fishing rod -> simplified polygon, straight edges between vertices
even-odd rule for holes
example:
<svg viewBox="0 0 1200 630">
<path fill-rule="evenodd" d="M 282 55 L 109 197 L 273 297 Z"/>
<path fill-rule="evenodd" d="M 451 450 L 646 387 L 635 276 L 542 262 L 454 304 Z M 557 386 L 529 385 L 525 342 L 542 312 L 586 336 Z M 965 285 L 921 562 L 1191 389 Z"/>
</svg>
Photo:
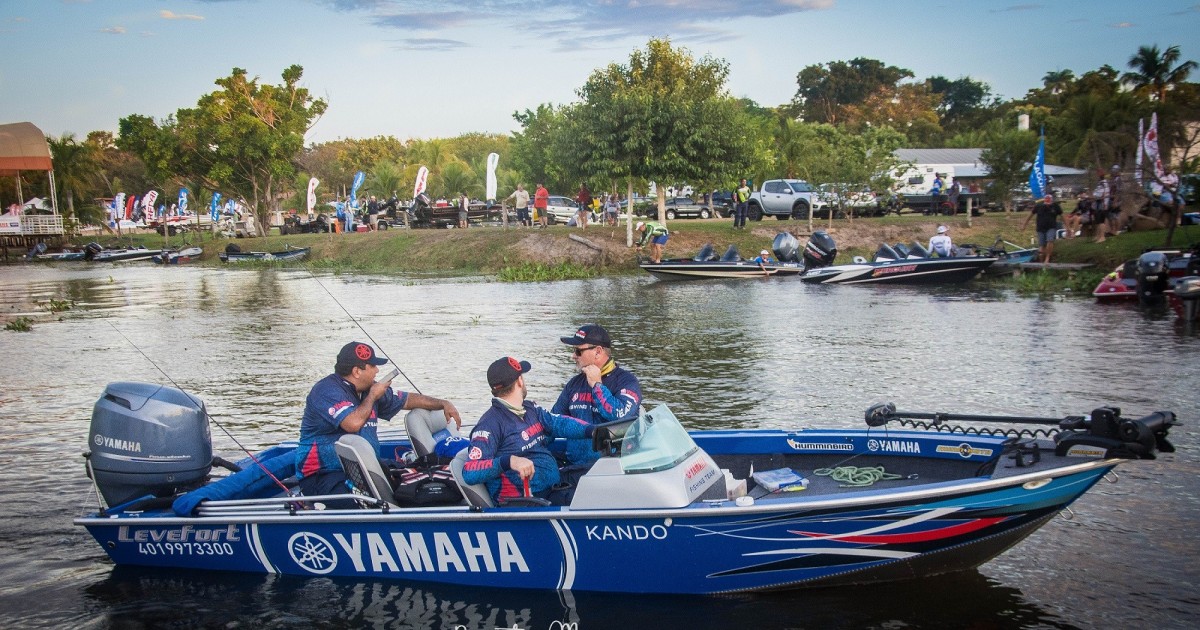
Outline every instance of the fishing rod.
<svg viewBox="0 0 1200 630">
<path fill-rule="evenodd" d="M 374 346 L 379 349 L 380 353 L 392 363 L 394 369 L 401 375 L 402 375 L 416 393 L 424 395 L 423 393 L 382 347 L 365 328 L 328 289 L 313 272 L 308 265 L 301 265 L 318 284 L 343 311 L 350 319 L 363 333 Z"/>
<path fill-rule="evenodd" d="M 291 490 L 277 477 L 248 449 L 238 441 L 236 437 L 211 415 L 203 404 L 183 388 L 164 370 L 109 320 L 110 326 L 136 350 L 170 382 L 174 387 L 184 393 L 192 400 L 200 405 L 206 418 L 219 428 L 234 442 L 236 446 L 249 456 L 252 461 L 277 485 L 289 496 L 295 496 Z"/>
</svg>

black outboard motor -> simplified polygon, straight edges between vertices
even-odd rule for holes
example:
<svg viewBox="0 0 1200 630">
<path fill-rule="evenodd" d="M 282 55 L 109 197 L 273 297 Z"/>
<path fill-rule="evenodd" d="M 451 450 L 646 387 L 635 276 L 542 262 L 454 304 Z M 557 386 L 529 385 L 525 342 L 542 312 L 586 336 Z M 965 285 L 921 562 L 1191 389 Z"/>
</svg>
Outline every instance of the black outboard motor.
<svg viewBox="0 0 1200 630">
<path fill-rule="evenodd" d="M 830 266 L 836 258 L 837 250 L 836 244 L 830 235 L 821 229 L 813 233 L 805 247 L 803 257 L 804 264 L 806 269 L 812 269 Z"/>
<path fill-rule="evenodd" d="M 712 261 L 717 259 L 712 243 L 706 243 L 698 253 L 694 256 L 693 261 L 700 262 L 705 262 Z"/>
<path fill-rule="evenodd" d="M 225 254 L 235 254 L 242 253 L 241 247 L 234 243 L 228 243 L 225 248 Z"/>
<path fill-rule="evenodd" d="M 417 222 L 424 224 L 430 223 L 432 219 L 432 215 L 431 210 L 432 202 L 425 192 L 422 192 L 415 196 L 410 207 L 409 212 L 415 217 Z"/>
<path fill-rule="evenodd" d="M 204 483 L 213 462 L 211 438 L 204 403 L 180 390 L 154 384 L 130 382 L 116 382 L 108 385 L 100 399 L 94 405 L 88 440 L 92 450 L 87 454 L 89 477 L 93 478 L 105 501 L 111 507 L 148 495 L 163 497 L 198 487 Z"/>
<path fill-rule="evenodd" d="M 731 244 L 719 260 L 722 262 L 737 262 L 742 260 L 740 255 L 736 246 Z"/>
<path fill-rule="evenodd" d="M 1161 252 L 1147 252 L 1138 257 L 1136 276 L 1138 301 L 1143 305 L 1161 304 L 1164 298 L 1163 294 L 1169 285 L 1168 260 L 1166 255 Z"/>
<path fill-rule="evenodd" d="M 799 240 L 793 235 L 786 232 L 782 232 L 777 234 L 773 242 L 772 249 L 776 259 L 780 262 L 787 262 L 796 263 L 800 262 L 799 255 Z"/>
<path fill-rule="evenodd" d="M 88 242 L 84 248 L 84 258 L 87 260 L 91 260 L 98 254 L 104 250 L 103 246 L 96 242 Z"/>
</svg>

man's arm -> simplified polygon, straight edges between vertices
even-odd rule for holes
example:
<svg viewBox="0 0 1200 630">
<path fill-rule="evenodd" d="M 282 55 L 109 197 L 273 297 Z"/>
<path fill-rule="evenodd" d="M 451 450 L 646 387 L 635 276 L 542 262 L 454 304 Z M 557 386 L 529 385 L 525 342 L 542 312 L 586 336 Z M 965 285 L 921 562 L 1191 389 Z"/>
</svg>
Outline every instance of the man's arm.
<svg viewBox="0 0 1200 630">
<path fill-rule="evenodd" d="M 615 394 L 601 381 L 597 380 L 592 386 L 594 408 L 605 421 L 612 421 L 630 419 L 636 417 L 639 409 L 641 396 L 640 385 L 635 378 L 630 378 L 628 382 L 620 382 L 613 384 L 620 390 Z"/>
</svg>

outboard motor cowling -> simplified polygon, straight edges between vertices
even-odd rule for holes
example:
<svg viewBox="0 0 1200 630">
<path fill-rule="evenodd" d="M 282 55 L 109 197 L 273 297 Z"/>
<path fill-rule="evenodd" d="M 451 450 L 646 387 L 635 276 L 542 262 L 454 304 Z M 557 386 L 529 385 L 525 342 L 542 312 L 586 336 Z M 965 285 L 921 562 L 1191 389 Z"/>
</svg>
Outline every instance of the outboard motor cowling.
<svg viewBox="0 0 1200 630">
<path fill-rule="evenodd" d="M 178 389 L 154 384 L 130 382 L 110 383 L 94 406 L 89 433 L 89 471 L 108 506 L 115 506 L 146 495 L 167 496 L 201 486 L 212 468 L 212 447 L 205 406 L 202 402 Z"/>
<path fill-rule="evenodd" d="M 1181 308 L 1179 313 L 1184 322 L 1193 322 L 1200 321 L 1200 276 L 1188 276 L 1177 280 L 1175 284 L 1175 295 L 1180 301 Z"/>
<path fill-rule="evenodd" d="M 772 249 L 778 262 L 790 262 L 795 263 L 800 262 L 799 255 L 799 240 L 793 235 L 786 232 L 782 232 L 777 234 L 773 242 Z"/>
<path fill-rule="evenodd" d="M 806 269 L 825 267 L 832 265 L 837 253 L 837 247 L 831 236 L 823 230 L 816 230 L 811 236 L 804 250 L 803 258 Z"/>
<path fill-rule="evenodd" d="M 84 258 L 91 261 L 95 256 L 104 250 L 103 246 L 96 242 L 88 242 L 84 248 Z"/>
<path fill-rule="evenodd" d="M 1169 287 L 1168 261 L 1167 256 L 1161 252 L 1146 252 L 1138 258 L 1136 275 L 1138 299 L 1141 304 L 1153 304 L 1162 302 L 1164 291 Z"/>
</svg>

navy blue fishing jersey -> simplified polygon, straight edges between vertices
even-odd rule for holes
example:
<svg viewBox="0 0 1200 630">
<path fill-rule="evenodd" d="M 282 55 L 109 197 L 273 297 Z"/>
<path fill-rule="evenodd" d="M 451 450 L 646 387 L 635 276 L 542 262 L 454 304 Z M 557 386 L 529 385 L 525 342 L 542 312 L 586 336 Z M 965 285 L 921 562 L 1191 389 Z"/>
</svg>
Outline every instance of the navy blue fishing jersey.
<svg viewBox="0 0 1200 630">
<path fill-rule="evenodd" d="M 585 375 L 580 373 L 568 381 L 550 412 L 557 414 L 568 415 L 593 424 L 637 418 L 642 397 L 639 380 L 630 372 L 618 366 L 611 359 L 602 370 L 601 381 L 594 387 L 589 386 Z M 572 463 L 589 463 L 599 458 L 599 454 L 592 451 L 590 440 L 568 440 L 567 456 Z"/>
<path fill-rule="evenodd" d="M 500 399 L 493 398 L 491 407 L 481 417 L 471 432 L 468 458 L 463 467 L 463 480 L 469 484 L 484 483 L 494 500 L 524 496 L 524 484 L 518 473 L 510 468 L 511 456 L 518 455 L 532 461 L 536 472 L 529 481 L 530 491 L 533 496 L 544 496 L 559 480 L 558 463 L 547 445 L 556 437 L 577 438 L 590 437 L 593 427 L 582 420 L 568 416 L 553 414 L 530 401 L 523 402 L 523 414 L 519 415 Z"/>
<path fill-rule="evenodd" d="M 301 477 L 310 476 L 320 472 L 336 471 L 343 469 L 333 447 L 338 438 L 349 433 L 341 428 L 341 421 L 360 405 L 367 392 L 357 392 L 353 385 L 337 374 L 330 374 L 316 383 L 308 394 L 301 422 L 299 443 L 296 452 L 296 471 Z M 377 431 L 379 417 L 389 421 L 404 408 L 408 396 L 407 392 L 396 392 L 389 388 L 375 403 L 369 418 L 358 432 L 377 451 L 379 447 Z"/>
</svg>

